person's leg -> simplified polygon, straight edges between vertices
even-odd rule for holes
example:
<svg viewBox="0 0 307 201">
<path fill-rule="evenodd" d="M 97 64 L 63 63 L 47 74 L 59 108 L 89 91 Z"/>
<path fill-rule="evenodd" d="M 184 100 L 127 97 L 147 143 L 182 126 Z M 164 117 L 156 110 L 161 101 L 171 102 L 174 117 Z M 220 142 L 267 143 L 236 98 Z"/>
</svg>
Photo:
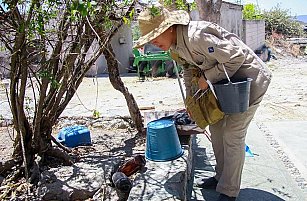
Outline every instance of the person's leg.
<svg viewBox="0 0 307 201">
<path fill-rule="evenodd" d="M 215 177 L 218 181 L 219 180 L 222 174 L 224 165 L 224 150 L 223 139 L 224 131 L 225 117 L 224 118 L 215 124 L 208 127 L 211 134 L 212 145 L 215 157 L 216 163 L 215 170 L 216 174 Z"/>
<path fill-rule="evenodd" d="M 231 197 L 237 197 L 240 191 L 241 177 L 244 162 L 245 158 L 245 138 L 248 127 L 259 105 L 258 104 L 251 107 L 245 112 L 237 114 L 227 115 L 225 119 L 223 138 L 224 157 L 223 164 L 223 170 L 218 183 L 216 190 L 221 193 Z"/>
<path fill-rule="evenodd" d="M 216 189 L 217 184 L 222 174 L 224 161 L 224 157 L 223 138 L 224 129 L 223 125 L 225 122 L 225 116 L 224 118 L 215 124 L 208 127 L 211 134 L 211 141 L 215 157 L 216 162 L 215 169 L 216 174 L 214 177 L 206 178 L 202 178 L 196 181 L 196 186 L 201 188 L 210 189 Z"/>
</svg>

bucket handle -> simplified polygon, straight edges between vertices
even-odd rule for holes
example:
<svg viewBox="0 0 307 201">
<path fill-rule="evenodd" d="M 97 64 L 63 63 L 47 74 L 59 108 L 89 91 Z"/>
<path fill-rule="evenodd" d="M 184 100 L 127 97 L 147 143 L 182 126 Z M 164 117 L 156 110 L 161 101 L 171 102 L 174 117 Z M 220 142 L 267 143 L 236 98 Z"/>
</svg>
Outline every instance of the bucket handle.
<svg viewBox="0 0 307 201">
<path fill-rule="evenodd" d="M 207 79 L 206 80 L 206 81 L 208 84 L 212 92 L 216 99 L 218 99 L 217 95 L 216 94 L 212 83 Z M 225 67 L 223 63 L 221 63 L 226 76 L 230 84 L 232 83 L 229 77 Z"/>
<path fill-rule="evenodd" d="M 216 99 L 218 99 L 218 98 L 215 92 L 213 85 L 210 81 L 211 80 L 206 79 L 206 81 L 210 88 L 212 92 Z M 230 84 L 231 83 L 232 83 L 230 79 L 223 63 L 221 63 L 226 76 Z M 200 98 L 204 93 L 199 97 Z"/>
<path fill-rule="evenodd" d="M 227 72 L 225 67 L 223 63 L 221 63 L 226 76 L 230 84 L 231 83 L 232 83 Z"/>
</svg>

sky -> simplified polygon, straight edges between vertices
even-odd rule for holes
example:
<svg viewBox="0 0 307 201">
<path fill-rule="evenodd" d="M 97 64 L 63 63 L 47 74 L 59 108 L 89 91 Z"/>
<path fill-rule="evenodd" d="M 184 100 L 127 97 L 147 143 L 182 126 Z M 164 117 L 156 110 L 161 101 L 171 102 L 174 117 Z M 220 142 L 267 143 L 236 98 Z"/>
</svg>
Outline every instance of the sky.
<svg viewBox="0 0 307 201">
<path fill-rule="evenodd" d="M 276 4 L 279 4 L 282 9 L 289 9 L 290 13 L 292 16 L 301 15 L 307 15 L 307 0 L 223 0 L 226 1 L 234 3 L 236 2 L 240 2 L 243 4 L 252 3 L 256 5 L 258 4 L 260 8 L 260 10 L 265 10 L 269 11 L 272 8 L 278 5 Z M 144 2 L 150 1 L 148 0 L 138 0 Z M 193 0 L 188 0 L 191 1 L 193 2 Z"/>
<path fill-rule="evenodd" d="M 307 15 L 307 0 L 241 0 L 242 4 L 251 3 L 257 5 L 257 2 L 260 8 L 260 10 L 265 10 L 269 11 L 272 8 L 278 5 L 276 4 L 279 4 L 282 9 L 287 9 L 289 10 L 291 15 L 293 16 L 300 15 Z M 224 1 L 233 2 L 240 2 L 240 0 L 226 0 Z"/>
</svg>

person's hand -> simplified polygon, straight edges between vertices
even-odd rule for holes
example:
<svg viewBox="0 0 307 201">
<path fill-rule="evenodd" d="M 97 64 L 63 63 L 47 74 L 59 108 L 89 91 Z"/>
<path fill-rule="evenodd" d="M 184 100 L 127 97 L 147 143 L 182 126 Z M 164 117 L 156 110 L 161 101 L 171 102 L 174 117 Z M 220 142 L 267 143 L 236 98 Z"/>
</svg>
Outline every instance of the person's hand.
<svg viewBox="0 0 307 201">
<path fill-rule="evenodd" d="M 205 78 L 202 76 L 201 76 L 198 81 L 198 85 L 199 89 L 204 90 L 206 90 L 208 87 L 208 83 L 207 83 Z"/>
<path fill-rule="evenodd" d="M 187 108 L 186 112 L 187 111 L 188 116 L 192 119 L 191 113 Z"/>
</svg>

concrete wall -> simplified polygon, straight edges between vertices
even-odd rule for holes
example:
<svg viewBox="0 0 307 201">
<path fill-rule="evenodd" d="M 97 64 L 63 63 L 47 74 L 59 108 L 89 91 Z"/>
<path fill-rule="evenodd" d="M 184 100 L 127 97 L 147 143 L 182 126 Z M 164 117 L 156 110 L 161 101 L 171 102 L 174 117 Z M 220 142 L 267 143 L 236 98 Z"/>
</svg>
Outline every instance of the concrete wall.
<svg viewBox="0 0 307 201">
<path fill-rule="evenodd" d="M 265 43 L 265 21 L 263 20 L 243 20 L 243 37 L 242 39 L 251 49 L 255 51 L 257 49 L 261 48 Z"/>
<path fill-rule="evenodd" d="M 241 38 L 242 38 L 242 31 L 243 27 L 242 22 L 242 9 L 243 9 L 242 5 L 235 4 L 223 1 L 222 3 L 221 10 L 221 16 L 219 25 L 226 29 L 228 31 L 237 35 Z M 197 10 L 194 10 L 190 12 L 191 19 L 196 21 L 200 20 L 199 14 Z"/>
<path fill-rule="evenodd" d="M 113 48 L 115 55 L 115 56 L 118 61 L 118 62 L 120 73 L 124 73 L 128 72 L 129 63 L 129 59 L 132 55 L 132 48 L 133 44 L 132 37 L 132 31 L 130 25 L 123 25 L 119 30 L 117 34 L 114 35 L 111 41 L 111 44 Z M 93 76 L 105 73 L 108 73 L 107 68 L 107 63 L 105 58 L 102 54 L 97 60 L 95 64 L 92 67 L 87 73 L 86 76 Z M 96 45 L 99 45 L 96 43 L 92 45 L 94 50 Z"/>
<path fill-rule="evenodd" d="M 113 48 L 116 58 L 118 62 L 120 73 L 124 73 L 128 72 L 129 62 L 129 57 L 133 56 L 132 51 L 133 42 L 132 39 L 132 31 L 130 25 L 125 25 L 120 28 L 118 33 L 114 35 L 111 41 L 111 44 Z M 104 55 L 101 55 L 94 64 L 91 68 L 86 74 L 86 76 L 95 76 L 101 74 L 108 73 L 107 68 L 107 64 Z M 9 66 L 9 59 L 8 55 L 4 52 L 0 52 L 0 78 L 9 77 L 9 70 L 5 69 Z M 93 56 L 93 52 L 99 48 L 98 42 L 96 40 L 91 46 L 86 56 L 86 60 Z M 51 52 L 53 48 L 48 47 L 49 52 Z"/>
<path fill-rule="evenodd" d="M 221 10 L 221 16 L 219 25 L 227 30 L 232 33 L 234 33 L 240 37 L 251 49 L 255 50 L 263 46 L 265 42 L 265 24 L 263 20 L 242 20 L 242 12 L 243 6 L 241 5 L 231 3 L 222 1 Z M 191 13 L 192 20 L 200 20 L 198 11 L 194 9 Z"/>
<path fill-rule="evenodd" d="M 119 64 L 120 73 L 123 73 L 128 72 L 129 62 L 129 57 L 133 56 L 132 51 L 133 44 L 132 37 L 132 30 L 130 25 L 125 25 L 121 27 L 119 31 L 112 39 L 111 43 L 117 59 Z"/>
<path fill-rule="evenodd" d="M 220 25 L 228 31 L 235 34 L 241 38 L 242 38 L 242 31 L 243 27 L 242 22 L 242 12 L 243 6 L 241 5 L 231 3 L 227 2 L 223 2 L 221 8 L 221 12 Z"/>
<path fill-rule="evenodd" d="M 93 66 L 91 67 L 89 71 L 87 71 L 86 76 L 90 76 L 90 77 L 105 73 L 107 72 L 107 66 L 106 61 L 104 55 L 101 55 L 97 60 Z M 98 50 L 99 46 L 97 40 L 95 40 L 88 51 L 87 55 L 86 56 L 86 61 L 88 58 L 89 60 L 92 55 L 93 57 L 93 53 Z"/>
</svg>

